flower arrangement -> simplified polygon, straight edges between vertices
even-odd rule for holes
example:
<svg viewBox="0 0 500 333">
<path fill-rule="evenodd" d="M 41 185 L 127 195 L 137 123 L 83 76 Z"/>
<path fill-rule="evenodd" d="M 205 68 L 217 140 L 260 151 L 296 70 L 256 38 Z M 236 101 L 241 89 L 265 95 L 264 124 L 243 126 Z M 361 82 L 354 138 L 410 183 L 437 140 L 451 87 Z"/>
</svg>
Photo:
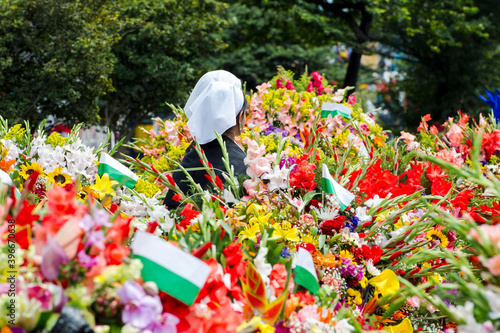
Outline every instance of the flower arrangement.
<svg viewBox="0 0 500 333">
<path fill-rule="evenodd" d="M 174 120 L 157 121 L 158 131 L 151 132 L 152 143 L 136 141 L 133 145 L 144 152 L 141 159 L 124 156 L 140 177 L 128 186 L 98 168 L 103 155 L 100 149 L 92 151 L 81 145 L 73 131 L 65 138 L 45 134 L 40 130 L 32 135 L 20 125 L 9 128 L 4 122 L 1 133 L 2 152 L 0 166 L 14 181 L 0 191 L 1 272 L 0 299 L 4 313 L 0 325 L 29 332 L 54 330 L 71 307 L 97 332 L 353 332 L 384 330 L 388 332 L 431 331 L 435 332 L 470 331 L 493 332 L 500 329 L 498 299 L 498 199 L 500 195 L 495 167 L 499 148 L 496 123 L 480 119 L 478 125 L 462 114 L 441 126 L 427 124 L 431 119 L 424 117 L 417 137 L 405 132 L 389 143 L 379 126 L 342 90 L 336 92 L 318 72 L 295 79 L 282 69 L 272 81 L 259 86 L 250 98 L 250 114 L 240 140 L 247 154 L 247 179 L 238 180 L 228 167 L 223 180 L 216 176 L 199 146 L 191 141 L 181 109 Z M 135 251 L 134 242 L 145 233 L 188 257 L 206 272 L 187 301 L 147 272 L 152 264 Z M 189 145 L 198 151 L 213 188 L 203 189 L 193 184 L 193 194 L 182 193 L 168 172 L 176 168 Z M 168 211 L 161 203 L 165 190 L 175 191 L 180 208 Z M 71 162 L 89 154 L 80 177 Z M 324 103 L 332 103 L 342 112 L 332 117 Z M 14 298 L 14 317 L 11 322 L 9 305 Z M 13 285 L 17 295 L 13 298 L 8 294 Z"/>
</svg>

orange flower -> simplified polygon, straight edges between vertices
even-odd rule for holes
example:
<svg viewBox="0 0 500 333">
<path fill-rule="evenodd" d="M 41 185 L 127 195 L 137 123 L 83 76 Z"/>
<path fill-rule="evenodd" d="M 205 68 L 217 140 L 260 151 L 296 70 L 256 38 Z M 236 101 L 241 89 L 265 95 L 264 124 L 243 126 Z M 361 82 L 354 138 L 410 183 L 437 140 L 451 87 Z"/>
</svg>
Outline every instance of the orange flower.
<svg viewBox="0 0 500 333">
<path fill-rule="evenodd" d="M 15 162 L 15 160 L 14 159 L 10 160 L 2 159 L 0 162 L 0 169 L 1 169 L 7 173 L 9 173 L 12 166 Z"/>
</svg>

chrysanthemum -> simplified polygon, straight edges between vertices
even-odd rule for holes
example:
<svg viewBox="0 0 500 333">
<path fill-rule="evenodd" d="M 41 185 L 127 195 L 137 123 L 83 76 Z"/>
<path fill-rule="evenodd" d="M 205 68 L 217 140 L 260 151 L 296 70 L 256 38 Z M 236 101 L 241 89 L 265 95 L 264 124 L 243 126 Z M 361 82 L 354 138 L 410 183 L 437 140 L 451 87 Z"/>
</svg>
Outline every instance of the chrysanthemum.
<svg viewBox="0 0 500 333">
<path fill-rule="evenodd" d="M 53 172 L 49 172 L 48 175 L 48 180 L 55 183 L 55 184 L 60 186 L 63 187 L 69 184 L 71 184 L 72 180 L 71 181 L 71 176 L 63 172 L 62 167 L 63 166 L 58 166 Z"/>
<path fill-rule="evenodd" d="M 446 236 L 440 231 L 433 229 L 429 231 L 428 231 L 426 235 L 426 238 L 430 241 L 432 242 L 438 240 L 440 241 L 440 245 L 445 248 L 449 243 L 447 236 Z"/>
<path fill-rule="evenodd" d="M 21 170 L 19 174 L 25 181 L 33 172 L 38 171 L 41 177 L 45 175 L 45 173 L 41 165 L 36 162 L 33 162 L 29 163 L 29 162 L 24 165 L 21 166 Z"/>
</svg>

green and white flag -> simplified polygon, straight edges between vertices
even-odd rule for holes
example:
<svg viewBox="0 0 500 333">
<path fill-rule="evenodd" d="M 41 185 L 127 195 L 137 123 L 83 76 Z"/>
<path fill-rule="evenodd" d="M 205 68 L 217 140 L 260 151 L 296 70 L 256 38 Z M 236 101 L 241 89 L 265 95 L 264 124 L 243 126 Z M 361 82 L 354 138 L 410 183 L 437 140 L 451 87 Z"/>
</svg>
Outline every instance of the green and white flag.
<svg viewBox="0 0 500 333">
<path fill-rule="evenodd" d="M 7 173 L 2 170 L 0 170 L 0 183 L 2 183 L 6 185 L 13 186 L 13 182 L 8 173 Z M 20 199 L 21 198 L 21 194 L 17 188 L 14 188 L 14 192 L 16 199 Z"/>
<path fill-rule="evenodd" d="M 317 294 L 319 289 L 319 284 L 313 260 L 311 253 L 303 248 L 299 247 L 297 255 L 296 262 L 294 282 L 300 285 L 309 290 L 312 294 Z"/>
<path fill-rule="evenodd" d="M 159 289 L 188 305 L 192 305 L 208 277 L 210 272 L 210 267 L 201 260 L 173 245 L 161 238 L 152 234 L 144 232 L 138 230 L 135 235 L 130 247 L 134 255 L 134 257 L 140 259 L 143 264 L 141 275 L 144 281 L 154 281 L 157 285 Z"/>
<path fill-rule="evenodd" d="M 333 179 L 329 171 L 327 166 L 323 163 L 322 170 L 322 187 L 324 191 L 335 196 L 340 204 L 341 211 L 344 211 L 349 205 L 356 196 L 344 188 Z"/>
<path fill-rule="evenodd" d="M 346 118 L 350 119 L 351 117 L 352 109 L 349 107 L 345 105 L 337 103 L 328 103 L 324 102 L 322 105 L 321 118 L 327 118 L 329 114 L 333 117 L 337 115 L 340 115 Z"/>
<path fill-rule="evenodd" d="M 98 169 L 98 173 L 101 177 L 105 172 L 113 179 L 124 185 L 129 188 L 133 189 L 139 177 L 128 168 L 106 153 L 102 152 L 101 154 L 99 167 Z"/>
</svg>

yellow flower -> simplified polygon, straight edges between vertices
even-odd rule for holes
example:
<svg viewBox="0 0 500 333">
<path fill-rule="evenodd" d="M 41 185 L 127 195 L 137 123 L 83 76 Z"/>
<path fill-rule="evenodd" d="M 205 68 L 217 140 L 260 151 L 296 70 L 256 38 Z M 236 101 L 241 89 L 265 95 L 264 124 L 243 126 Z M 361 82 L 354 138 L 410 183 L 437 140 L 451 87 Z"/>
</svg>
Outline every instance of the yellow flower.
<svg viewBox="0 0 500 333">
<path fill-rule="evenodd" d="M 236 330 L 236 332 L 241 332 L 245 331 L 250 328 L 257 329 L 258 329 L 258 332 L 265 333 L 274 333 L 276 329 L 272 326 L 265 323 L 260 317 L 255 316 L 247 323 L 242 323 Z"/>
<path fill-rule="evenodd" d="M 411 322 L 408 318 L 405 318 L 400 324 L 393 326 L 385 326 L 383 327 L 386 332 L 391 333 L 413 333 L 413 328 Z"/>
<path fill-rule="evenodd" d="M 256 235 L 260 232 L 259 225 L 258 223 L 251 223 L 247 225 L 244 230 L 241 231 L 238 236 L 241 240 L 246 239 L 251 239 L 255 241 L 256 243 Z"/>
<path fill-rule="evenodd" d="M 318 244 L 318 240 L 310 233 L 306 234 L 308 235 L 302 237 L 301 240 L 301 242 L 305 243 L 309 243 L 315 245 L 313 246 L 317 246 Z"/>
<path fill-rule="evenodd" d="M 265 225 L 268 221 L 272 215 L 272 213 L 269 213 L 265 215 L 258 215 L 253 217 L 248 221 L 251 223 L 259 223 Z"/>
<path fill-rule="evenodd" d="M 362 280 L 359 281 L 360 286 L 363 288 L 365 288 L 366 287 L 368 283 L 368 280 L 365 275 Z"/>
<path fill-rule="evenodd" d="M 339 255 L 339 258 L 342 259 L 351 259 L 351 262 L 354 258 L 353 256 L 349 251 L 345 250 L 342 250 Z"/>
<path fill-rule="evenodd" d="M 99 175 L 96 175 L 96 182 L 95 184 L 90 186 L 90 188 L 92 192 L 93 197 L 97 199 L 102 200 L 104 199 L 106 195 L 115 196 L 116 196 L 116 194 L 112 187 L 113 186 L 118 184 L 118 182 L 113 180 L 109 180 L 109 176 L 106 172 L 102 177 L 99 177 Z"/>
<path fill-rule="evenodd" d="M 53 132 L 53 133 L 49 135 L 49 137 L 45 140 L 46 144 L 50 144 L 54 149 L 57 145 L 63 147 L 67 140 L 67 138 L 63 137 L 62 138 L 58 132 Z"/>
<path fill-rule="evenodd" d="M 399 289 L 400 284 L 397 278 L 395 273 L 390 269 L 386 269 L 379 275 L 370 279 L 368 282 L 375 287 L 378 292 L 382 294 L 382 296 L 391 295 L 397 292 Z"/>
<path fill-rule="evenodd" d="M 36 162 L 29 163 L 29 162 L 25 165 L 21 166 L 21 170 L 19 174 L 25 181 L 33 172 L 38 171 L 40 175 L 41 176 L 45 176 L 45 173 L 41 165 Z"/>
<path fill-rule="evenodd" d="M 57 185 L 61 186 L 61 187 L 71 183 L 71 176 L 62 172 L 62 166 L 58 166 L 53 172 L 49 172 L 48 175 L 48 180 L 55 183 Z"/>
<path fill-rule="evenodd" d="M 287 241 L 298 242 L 300 241 L 300 239 L 297 234 L 298 234 L 298 230 L 297 228 L 293 228 L 291 227 L 291 223 L 286 221 L 283 221 L 281 225 L 278 223 L 273 224 L 274 231 L 272 236 L 275 237 L 279 238 L 283 241 Z"/>
<path fill-rule="evenodd" d="M 348 297 L 348 304 L 350 304 L 350 305 L 354 303 L 354 304 L 359 305 L 362 303 L 362 300 L 360 292 L 351 288 L 350 287 L 347 291 Z"/>
<path fill-rule="evenodd" d="M 426 235 L 426 237 L 429 241 L 433 242 L 431 241 L 439 240 L 442 247 L 446 248 L 449 243 L 447 236 L 446 236 L 440 231 L 433 229 L 429 231 L 428 231 Z"/>
</svg>

